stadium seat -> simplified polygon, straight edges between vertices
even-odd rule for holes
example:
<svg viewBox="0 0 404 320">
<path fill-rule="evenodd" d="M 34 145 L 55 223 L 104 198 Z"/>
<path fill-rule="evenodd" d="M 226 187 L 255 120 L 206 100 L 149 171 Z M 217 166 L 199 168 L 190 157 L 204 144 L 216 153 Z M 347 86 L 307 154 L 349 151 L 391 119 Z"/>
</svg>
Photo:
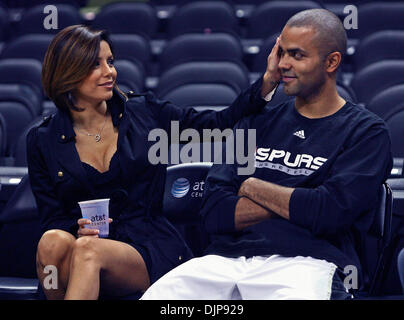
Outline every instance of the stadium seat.
<svg viewBox="0 0 404 320">
<path fill-rule="evenodd" d="M 163 99 L 170 99 L 176 96 L 179 100 L 171 102 L 184 106 L 203 106 L 212 103 L 216 105 L 226 102 L 225 106 L 233 101 L 234 93 L 236 97 L 242 90 L 248 87 L 249 83 L 247 70 L 239 65 L 229 62 L 191 62 L 175 66 L 162 74 L 156 91 L 158 96 Z M 219 99 L 225 99 L 221 101 L 216 100 L 215 93 Z M 192 92 L 195 92 L 192 98 Z"/>
<path fill-rule="evenodd" d="M 47 4 L 43 4 L 31 8 L 24 11 L 20 21 L 18 25 L 18 33 L 20 36 L 28 34 L 40 34 L 44 33 L 51 34 L 56 34 L 61 30 L 68 26 L 73 25 L 81 24 L 83 21 L 77 7 L 67 4 L 55 4 L 57 11 L 57 29 L 47 29 L 45 25 L 44 26 L 45 18 L 51 13 L 44 13 L 44 9 Z M 51 20 L 50 22 L 54 23 L 56 22 Z"/>
<path fill-rule="evenodd" d="M 120 89 L 125 92 L 131 91 L 140 92 L 144 91 L 144 79 L 145 77 L 142 70 L 138 66 L 127 60 L 116 60 L 114 64 L 117 71 L 117 83 Z"/>
<path fill-rule="evenodd" d="M 203 229 L 201 223 L 201 219 L 199 213 L 204 187 L 205 180 L 212 163 L 185 163 L 168 167 L 165 184 L 165 189 L 163 201 L 163 213 L 178 229 L 193 252 L 195 256 L 201 256 L 209 241 L 209 237 Z"/>
<path fill-rule="evenodd" d="M 10 155 L 11 150 L 17 142 L 18 137 L 27 124 L 31 122 L 33 118 L 32 118 L 31 114 L 25 105 L 17 101 L 0 101 L 0 114 L 6 119 L 7 123 L 7 135 L 6 154 Z"/>
<path fill-rule="evenodd" d="M 14 159 L 14 166 L 17 167 L 27 167 L 26 150 L 26 137 L 30 129 L 33 127 L 40 125 L 44 119 L 44 117 L 40 116 L 38 117 L 37 117 L 29 123 L 19 135 L 18 139 L 15 144 L 11 151 L 11 155 Z"/>
<path fill-rule="evenodd" d="M 386 182 L 381 186 L 377 205 L 375 206 L 374 219 L 371 225 L 366 238 L 363 243 L 359 244 L 361 261 L 364 270 L 366 296 L 376 296 L 380 294 L 381 281 L 383 277 L 384 268 L 386 263 L 385 258 L 385 252 L 390 243 L 392 235 L 392 211 L 393 197 L 391 188 Z M 377 241 L 376 247 L 372 247 L 374 243 L 372 239 Z"/>
<path fill-rule="evenodd" d="M 225 2 L 217 1 L 196 1 L 185 4 L 176 10 L 169 23 L 168 32 L 169 37 L 172 38 L 185 33 L 209 33 L 213 32 L 238 34 L 239 31 L 238 26 L 238 22 L 233 9 L 230 5 Z"/>
<path fill-rule="evenodd" d="M 404 100 L 404 84 L 400 84 L 393 86 L 379 92 L 372 98 L 367 106 L 368 109 L 376 114 L 383 119 L 387 119 L 393 114 L 397 112 L 397 108 L 402 108 L 400 107 Z"/>
<path fill-rule="evenodd" d="M 351 29 L 347 30 L 348 38 L 359 39 L 363 39 L 367 36 L 381 30 L 404 30 L 404 4 L 402 1 L 392 2 L 377 1 L 358 5 L 358 29 Z"/>
<path fill-rule="evenodd" d="M 149 41 L 145 38 L 139 35 L 135 34 L 113 34 L 110 36 L 111 40 L 113 49 L 114 57 L 117 60 L 126 60 L 130 61 L 138 66 L 142 70 L 143 74 L 147 74 L 150 69 L 151 57 L 151 49 Z"/>
<path fill-rule="evenodd" d="M 190 33 L 181 35 L 168 42 L 159 58 L 160 68 L 161 73 L 176 65 L 189 62 L 204 61 L 228 61 L 236 63 L 242 63 L 243 54 L 242 47 L 239 39 L 232 35 L 224 33 L 202 34 L 194 34 Z"/>
<path fill-rule="evenodd" d="M 157 31 L 158 26 L 158 22 L 155 10 L 152 6 L 147 3 L 111 3 L 102 7 L 101 11 L 96 16 L 91 26 L 96 29 L 105 29 L 114 34 L 139 34 L 144 37 L 149 39 L 154 37 Z"/>
<path fill-rule="evenodd" d="M 28 8 L 36 6 L 44 3 L 44 1 L 42 0 L 3 0 L 7 7 L 12 8 Z M 52 0 L 51 4 L 69 4 L 74 6 L 78 8 L 83 7 L 87 4 L 89 0 Z"/>
<path fill-rule="evenodd" d="M 298 12 L 303 10 L 317 8 L 322 8 L 319 4 L 313 1 L 269 1 L 256 7 L 249 19 L 247 34 L 247 38 L 264 39 L 276 33 L 280 33 L 288 19 Z"/>
<path fill-rule="evenodd" d="M 5 76 L 0 77 L 0 84 L 17 84 L 31 88 L 39 97 L 43 97 L 44 95 L 42 88 L 41 81 L 41 74 L 42 66 L 40 62 L 36 60 L 32 59 L 0 59 L 0 74 Z"/>
<path fill-rule="evenodd" d="M 0 214 L 0 299 L 33 299 L 37 298 L 37 285 L 35 259 L 37 244 L 40 238 L 39 220 L 36 208 L 36 203 L 30 187 L 28 176 L 25 176 L 20 183 Z"/>
<path fill-rule="evenodd" d="M 355 51 L 353 65 L 356 71 L 357 71 L 375 62 L 386 60 L 398 60 L 400 59 L 404 61 L 404 30 L 384 30 L 372 34 L 361 40 Z"/>
<path fill-rule="evenodd" d="M 359 103 L 367 105 L 376 94 L 383 91 L 388 88 L 403 83 L 404 81 L 404 60 L 388 60 L 371 64 L 355 73 L 350 84 L 356 95 Z"/>
<path fill-rule="evenodd" d="M 5 101 L 13 101 L 18 102 L 24 105 L 28 110 L 31 117 L 35 117 L 41 114 L 41 104 L 42 100 L 41 99 L 30 87 L 19 84 L 0 84 L 0 100 L 4 102 Z"/>
<path fill-rule="evenodd" d="M 33 92 L 29 87 L 18 85 L 4 85 L 0 84 L 0 114 L 3 116 L 7 123 L 7 129 L 6 156 L 13 157 L 13 152 L 18 140 L 18 138 L 28 124 L 36 117 L 41 114 L 41 100 Z"/>
<path fill-rule="evenodd" d="M 32 34 L 21 36 L 13 40 L 5 45 L 0 55 L 0 59 L 17 59 L 15 58 L 33 59 L 38 60 L 42 65 L 45 55 L 46 51 L 54 36 L 49 34 Z"/>
<path fill-rule="evenodd" d="M 276 40 L 280 33 L 275 33 L 266 38 L 260 47 L 258 54 L 255 55 L 252 62 L 251 69 L 252 72 L 257 72 L 261 73 L 265 72 L 267 64 L 267 60 L 270 53 L 272 49 L 276 42 Z"/>
<path fill-rule="evenodd" d="M 6 40 L 7 36 L 8 36 L 9 26 L 9 20 L 7 11 L 4 8 L 0 7 L 0 43 Z"/>
<path fill-rule="evenodd" d="M 404 146 L 403 142 L 404 132 L 404 104 L 403 102 L 395 108 L 395 113 L 391 112 L 385 120 L 389 129 L 392 144 L 391 149 L 394 158 L 404 158 Z"/>
<path fill-rule="evenodd" d="M 398 266 L 398 270 L 400 279 L 403 292 L 404 295 L 404 247 L 400 252 L 398 256 L 398 262 L 397 260 Z"/>
<path fill-rule="evenodd" d="M 182 107 L 194 107 L 198 110 L 224 108 L 229 106 L 234 101 L 238 94 L 233 89 L 226 85 L 214 84 L 186 84 L 176 88 L 162 97 L 162 98 Z"/>
<path fill-rule="evenodd" d="M 7 124 L 5 119 L 0 113 L 0 158 L 1 158 L 5 156 L 7 139 Z"/>
</svg>

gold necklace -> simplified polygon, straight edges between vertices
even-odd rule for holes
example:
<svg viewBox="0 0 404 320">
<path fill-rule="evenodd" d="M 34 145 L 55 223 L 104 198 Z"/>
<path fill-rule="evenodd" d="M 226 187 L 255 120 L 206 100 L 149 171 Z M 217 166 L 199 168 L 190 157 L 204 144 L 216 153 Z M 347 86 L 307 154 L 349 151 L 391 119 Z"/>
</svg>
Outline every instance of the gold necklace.
<svg viewBox="0 0 404 320">
<path fill-rule="evenodd" d="M 88 136 L 94 136 L 95 141 L 98 142 L 101 140 L 101 134 L 105 126 L 107 119 L 107 115 L 105 115 L 105 120 L 103 125 L 99 133 L 97 134 L 89 134 L 91 133 L 81 131 L 76 125 L 75 127 L 79 132 Z"/>
</svg>

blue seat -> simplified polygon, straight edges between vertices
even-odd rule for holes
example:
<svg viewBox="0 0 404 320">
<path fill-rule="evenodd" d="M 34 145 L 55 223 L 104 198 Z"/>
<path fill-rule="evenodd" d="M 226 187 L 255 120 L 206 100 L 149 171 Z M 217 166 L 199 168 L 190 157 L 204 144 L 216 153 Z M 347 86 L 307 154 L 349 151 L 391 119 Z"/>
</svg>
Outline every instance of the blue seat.
<svg viewBox="0 0 404 320">
<path fill-rule="evenodd" d="M 202 200 L 202 196 L 204 188 L 204 183 L 212 163 L 185 163 L 168 167 L 166 176 L 164 197 L 163 200 L 163 213 L 179 230 L 195 256 L 201 256 L 209 241 L 209 237 L 202 227 L 201 220 L 199 213 Z"/>
<path fill-rule="evenodd" d="M 31 128 L 38 126 L 41 124 L 44 118 L 43 116 L 39 116 L 39 117 L 34 118 L 24 129 L 19 135 L 14 147 L 10 152 L 14 160 L 14 166 L 17 167 L 27 167 L 26 148 L 26 138 L 28 133 Z"/>
<path fill-rule="evenodd" d="M 384 274 L 383 273 L 386 265 L 385 256 L 387 249 L 390 244 L 392 236 L 392 228 L 393 210 L 392 212 L 393 198 L 392 191 L 388 183 L 385 183 L 381 186 L 378 198 L 378 202 L 374 210 L 374 219 L 366 236 L 362 243 L 358 243 L 360 260 L 363 268 L 365 285 L 363 289 L 362 295 L 369 296 L 376 296 L 380 295 L 380 290 Z"/>
<path fill-rule="evenodd" d="M 239 65 L 231 62 L 191 62 L 175 66 L 161 75 L 156 92 L 159 97 L 163 99 L 168 99 L 174 103 L 184 107 L 191 106 L 202 106 L 213 105 L 218 106 L 229 105 L 240 92 L 248 87 L 249 83 L 247 70 Z"/>
<path fill-rule="evenodd" d="M 386 61 L 382 61 L 369 65 L 355 73 L 350 84 L 356 95 L 359 103 L 364 103 L 366 106 L 376 94 L 383 91 L 388 88 L 403 83 L 404 81 L 404 60 L 388 60 Z"/>
<path fill-rule="evenodd" d="M 0 157 L 5 157 L 7 138 L 7 125 L 6 121 L 2 115 L 0 113 Z"/>
<path fill-rule="evenodd" d="M 251 67 L 251 71 L 254 72 L 261 72 L 259 73 L 265 72 L 267 64 L 267 60 L 270 53 L 272 49 L 276 42 L 276 40 L 280 33 L 276 33 L 271 35 L 265 39 L 261 46 L 258 54 L 254 56 Z"/>
<path fill-rule="evenodd" d="M 348 38 L 362 39 L 369 35 L 381 30 L 404 30 L 404 4 L 402 1 L 392 2 L 386 2 L 378 1 L 363 4 L 358 6 L 358 29 L 351 29 L 347 30 Z"/>
<path fill-rule="evenodd" d="M 214 32 L 238 34 L 239 31 L 238 26 L 238 22 L 233 9 L 227 2 L 204 1 L 196 1 L 185 4 L 176 10 L 169 23 L 168 30 L 168 34 L 171 39 L 181 34 L 188 33 L 209 33 Z"/>
<path fill-rule="evenodd" d="M 43 4 L 45 2 L 42 0 L 3 0 L 7 7 L 12 8 L 28 8 L 35 7 L 35 6 Z M 89 0 L 52 0 L 51 4 L 69 4 L 78 8 L 83 7 L 87 4 Z"/>
<path fill-rule="evenodd" d="M 404 295 L 404 247 L 400 252 L 398 256 L 398 260 L 397 262 L 398 266 L 398 270 L 401 284 L 403 293 Z"/>
<path fill-rule="evenodd" d="M 42 33 L 51 34 L 56 34 L 61 30 L 68 26 L 73 25 L 81 24 L 83 21 L 81 17 L 77 7 L 68 4 L 62 3 L 64 4 L 56 4 L 57 12 L 57 29 L 46 29 L 44 25 L 44 18 L 48 15 L 44 13 L 44 9 L 47 4 L 43 4 L 30 8 L 23 12 L 21 19 L 18 25 L 18 35 L 22 36 L 28 34 L 44 34 Z"/>
<path fill-rule="evenodd" d="M 20 103 L 24 105 L 28 111 L 31 117 L 35 117 L 41 114 L 42 109 L 41 106 L 42 99 L 28 86 L 23 85 L 19 84 L 0 84 L 0 100 L 4 102 L 5 101 L 14 101 Z"/>
<path fill-rule="evenodd" d="M 385 120 L 389 129 L 392 144 L 391 149 L 394 158 L 404 158 L 404 146 L 403 142 L 404 132 L 404 104 L 402 101 L 401 104 L 395 107 L 394 113 L 393 111 L 387 116 L 386 116 Z"/>
<path fill-rule="evenodd" d="M 38 97 L 43 97 L 44 93 L 42 89 L 41 80 L 41 74 L 42 66 L 40 62 L 34 59 L 0 59 L 0 75 L 7 75 L 6 77 L 4 76 L 0 77 L 0 84 L 16 84 L 29 87 Z"/>
<path fill-rule="evenodd" d="M 161 73 L 176 65 L 189 62 L 202 61 L 229 61 L 237 63 L 242 62 L 243 54 L 242 47 L 239 39 L 232 35 L 224 33 L 200 34 L 189 33 L 178 36 L 168 42 L 159 58 L 160 68 Z"/>
<path fill-rule="evenodd" d="M 256 7 L 249 19 L 249 23 L 247 27 L 247 38 L 264 39 L 276 33 L 280 33 L 288 19 L 298 12 L 307 9 L 322 8 L 319 4 L 313 1 L 269 1 Z"/>
<path fill-rule="evenodd" d="M 18 137 L 25 127 L 27 125 L 31 122 L 33 118 L 30 112 L 25 105 L 17 101 L 2 101 L 0 97 L 0 113 L 5 119 L 7 123 L 7 134 L 6 155 L 9 156 L 12 150 L 17 142 Z"/>
<path fill-rule="evenodd" d="M 92 24 L 93 28 L 100 29 L 105 29 L 114 34 L 139 34 L 146 38 L 153 38 L 157 32 L 158 22 L 155 10 L 152 6 L 147 3 L 113 3 L 103 6 L 101 10 L 96 16 Z"/>
<path fill-rule="evenodd" d="M 151 49 L 149 41 L 145 38 L 139 35 L 135 34 L 113 34 L 110 36 L 113 48 L 114 58 L 120 60 L 126 60 L 130 61 L 136 65 L 142 70 L 143 74 L 147 74 L 151 67 Z"/>
<path fill-rule="evenodd" d="M 145 76 L 142 71 L 138 66 L 127 60 L 116 60 L 114 65 L 117 71 L 117 83 L 120 89 L 125 92 L 132 91 L 142 92 L 144 89 L 144 80 Z"/>
<path fill-rule="evenodd" d="M 36 203 L 30 187 L 28 176 L 25 176 L 15 190 L 15 191 L 0 214 L 0 299 L 35 299 L 37 290 L 36 268 L 35 264 L 36 256 L 36 247 L 41 235 L 40 233 L 39 220 L 36 207 Z"/>
<path fill-rule="evenodd" d="M 5 41 L 8 35 L 9 27 L 9 25 L 8 12 L 0 6 L 0 42 Z"/>
<path fill-rule="evenodd" d="M 354 60 L 353 65 L 357 71 L 375 62 L 387 60 L 404 60 L 404 30 L 385 30 L 376 32 L 368 36 L 360 41 L 353 56 Z"/>
<path fill-rule="evenodd" d="M 54 36 L 49 34 L 31 34 L 21 36 L 7 43 L 4 47 L 0 55 L 0 59 L 18 59 L 22 58 L 27 59 L 33 59 L 38 60 L 41 64 L 44 59 L 46 51 Z"/>
<path fill-rule="evenodd" d="M 7 124 L 7 129 L 6 134 L 7 138 L 5 146 L 5 154 L 8 158 L 13 156 L 13 151 L 17 143 L 19 136 L 26 126 L 37 116 L 41 113 L 41 100 L 30 88 L 30 87 L 18 84 L 0 84 L 0 112 Z"/>
<path fill-rule="evenodd" d="M 372 98 L 367 106 L 368 109 L 376 114 L 383 119 L 387 119 L 390 118 L 390 115 L 395 114 L 398 110 L 402 108 L 402 104 L 404 100 L 404 84 L 399 84 L 394 86 L 393 86 L 381 91 Z"/>
</svg>

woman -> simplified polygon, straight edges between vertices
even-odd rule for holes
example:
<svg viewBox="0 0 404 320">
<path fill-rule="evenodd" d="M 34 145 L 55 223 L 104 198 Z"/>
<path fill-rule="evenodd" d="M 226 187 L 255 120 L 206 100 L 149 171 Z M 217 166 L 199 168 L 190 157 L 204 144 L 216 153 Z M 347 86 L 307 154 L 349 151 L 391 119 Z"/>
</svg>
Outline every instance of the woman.
<svg viewBox="0 0 404 320">
<path fill-rule="evenodd" d="M 146 289 L 161 276 L 179 264 L 191 258 L 192 254 L 176 230 L 161 213 L 161 207 L 166 169 L 164 165 L 152 165 L 147 158 L 149 146 L 148 134 L 152 129 L 161 128 L 170 133 L 170 121 L 179 121 L 180 129 L 191 128 L 195 129 L 232 127 L 238 119 L 258 111 L 267 103 L 261 96 L 261 79 L 237 99 L 232 106 L 221 112 L 209 111 L 198 113 L 192 109 L 181 109 L 167 102 L 158 101 L 152 94 L 126 96 L 116 85 L 117 73 L 113 64 L 114 57 L 109 39 L 104 31 L 93 31 L 81 25 L 67 27 L 57 34 L 48 48 L 43 65 L 42 78 L 44 90 L 57 106 L 58 112 L 30 131 L 27 137 L 27 153 L 29 173 L 32 189 L 36 199 L 44 233 L 37 247 L 37 271 L 40 282 L 48 299 L 97 299 L 100 293 L 111 296 L 125 295 Z M 82 219 L 78 201 L 110 197 L 110 233 L 107 239 L 98 238 L 98 231 L 85 228 L 89 221 Z M 57 266 L 58 280 L 57 289 L 51 289 L 43 283 L 47 275 L 43 269 L 49 265 Z"/>
</svg>

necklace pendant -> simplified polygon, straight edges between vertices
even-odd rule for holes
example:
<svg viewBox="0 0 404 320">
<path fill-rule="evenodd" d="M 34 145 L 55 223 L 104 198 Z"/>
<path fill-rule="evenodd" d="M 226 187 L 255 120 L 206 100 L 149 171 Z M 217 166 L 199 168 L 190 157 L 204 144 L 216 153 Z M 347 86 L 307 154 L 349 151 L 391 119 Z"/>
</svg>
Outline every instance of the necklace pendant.
<svg viewBox="0 0 404 320">
<path fill-rule="evenodd" d="M 98 142 L 102 139 L 101 138 L 100 134 L 96 134 L 94 137 L 95 141 Z"/>
</svg>

